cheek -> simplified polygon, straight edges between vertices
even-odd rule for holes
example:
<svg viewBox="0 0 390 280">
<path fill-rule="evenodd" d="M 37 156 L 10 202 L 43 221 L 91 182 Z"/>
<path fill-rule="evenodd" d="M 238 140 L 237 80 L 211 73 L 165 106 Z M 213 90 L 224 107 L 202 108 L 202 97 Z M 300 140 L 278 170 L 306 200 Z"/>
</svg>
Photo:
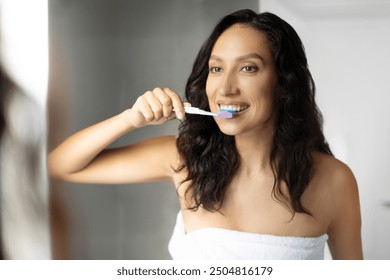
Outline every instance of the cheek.
<svg viewBox="0 0 390 280">
<path fill-rule="evenodd" d="M 210 82 L 209 78 L 206 82 L 206 86 L 205 89 L 207 98 L 210 106 L 213 106 L 213 101 L 215 97 L 215 86 L 211 80 Z M 210 108 L 213 109 L 215 110 L 215 108 Z"/>
<path fill-rule="evenodd" d="M 266 80 L 262 83 L 260 83 L 258 88 L 260 93 L 261 93 L 260 100 L 262 100 L 262 103 L 266 103 L 268 105 L 272 106 L 275 94 L 275 90 L 276 84 L 274 79 L 272 78 L 274 77 L 269 77 L 268 79 L 264 79 Z"/>
<path fill-rule="evenodd" d="M 208 97 L 208 98 L 212 95 L 213 89 L 213 85 L 212 81 L 208 78 L 207 78 L 205 87 L 206 93 Z"/>
<path fill-rule="evenodd" d="M 273 113 L 274 108 L 273 104 L 274 100 L 274 90 L 273 86 L 264 85 L 260 85 L 251 93 L 253 93 L 251 98 L 253 102 L 252 104 L 253 114 L 255 119 L 266 119 L 270 117 Z"/>
</svg>

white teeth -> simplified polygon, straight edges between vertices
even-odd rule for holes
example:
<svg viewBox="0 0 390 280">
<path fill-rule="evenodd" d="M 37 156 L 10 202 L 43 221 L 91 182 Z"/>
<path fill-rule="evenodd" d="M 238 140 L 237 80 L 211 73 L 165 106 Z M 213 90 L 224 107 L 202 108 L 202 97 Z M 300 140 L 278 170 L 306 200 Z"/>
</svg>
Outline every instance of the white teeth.
<svg viewBox="0 0 390 280">
<path fill-rule="evenodd" d="M 220 110 L 226 110 L 238 112 L 242 111 L 248 108 L 250 106 L 246 106 L 232 105 L 220 105 Z"/>
</svg>

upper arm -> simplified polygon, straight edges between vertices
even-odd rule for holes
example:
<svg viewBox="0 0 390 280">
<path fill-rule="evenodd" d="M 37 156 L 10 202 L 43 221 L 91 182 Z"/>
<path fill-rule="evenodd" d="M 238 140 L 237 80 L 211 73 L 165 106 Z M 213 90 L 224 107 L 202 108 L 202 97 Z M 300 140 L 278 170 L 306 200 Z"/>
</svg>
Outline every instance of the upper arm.
<svg viewBox="0 0 390 280">
<path fill-rule="evenodd" d="M 115 184 L 136 183 L 165 180 L 168 180 L 172 178 L 174 162 L 177 158 L 176 141 L 174 136 L 164 136 L 143 141 L 123 147 L 103 150 L 94 160 L 81 170 L 72 174 L 69 174 L 67 180 L 72 182 L 87 183 L 110 184 Z"/>
<path fill-rule="evenodd" d="M 359 199 L 357 183 L 351 170 L 345 165 L 341 163 L 338 163 L 334 178 L 332 178 L 332 188 L 331 186 L 332 193 L 331 222 L 328 233 L 329 237 L 328 243 L 333 259 L 363 259 L 361 236 L 361 220 Z"/>
</svg>

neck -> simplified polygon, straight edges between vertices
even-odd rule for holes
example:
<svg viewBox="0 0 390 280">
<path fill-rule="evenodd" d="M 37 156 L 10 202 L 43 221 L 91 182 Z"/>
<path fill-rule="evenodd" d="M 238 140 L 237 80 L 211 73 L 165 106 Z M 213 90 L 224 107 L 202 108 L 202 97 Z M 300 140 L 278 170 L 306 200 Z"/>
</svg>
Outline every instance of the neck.
<svg viewBox="0 0 390 280">
<path fill-rule="evenodd" d="M 274 132 L 272 131 L 265 131 L 261 134 L 249 135 L 239 135 L 235 137 L 236 145 L 240 158 L 240 169 L 248 175 L 255 174 L 253 175 L 260 174 L 271 171 L 270 156 Z"/>
</svg>

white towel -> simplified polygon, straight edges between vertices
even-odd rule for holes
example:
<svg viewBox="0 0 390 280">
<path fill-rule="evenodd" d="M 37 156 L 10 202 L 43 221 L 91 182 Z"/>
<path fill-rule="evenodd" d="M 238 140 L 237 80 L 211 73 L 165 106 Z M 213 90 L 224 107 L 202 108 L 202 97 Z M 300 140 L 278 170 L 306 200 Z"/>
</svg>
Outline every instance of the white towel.
<svg viewBox="0 0 390 280">
<path fill-rule="evenodd" d="M 325 244 L 328 238 L 327 234 L 317 237 L 274 236 L 274 235 L 253 233 L 219 228 L 205 228 L 196 230 L 187 234 L 185 232 L 181 211 L 179 212 L 173 234 L 169 243 L 169 251 L 173 259 L 209 259 L 220 260 L 237 259 L 256 260 L 261 259 L 274 260 L 291 259 L 289 260 L 310 259 L 324 259 L 324 250 Z"/>
</svg>

